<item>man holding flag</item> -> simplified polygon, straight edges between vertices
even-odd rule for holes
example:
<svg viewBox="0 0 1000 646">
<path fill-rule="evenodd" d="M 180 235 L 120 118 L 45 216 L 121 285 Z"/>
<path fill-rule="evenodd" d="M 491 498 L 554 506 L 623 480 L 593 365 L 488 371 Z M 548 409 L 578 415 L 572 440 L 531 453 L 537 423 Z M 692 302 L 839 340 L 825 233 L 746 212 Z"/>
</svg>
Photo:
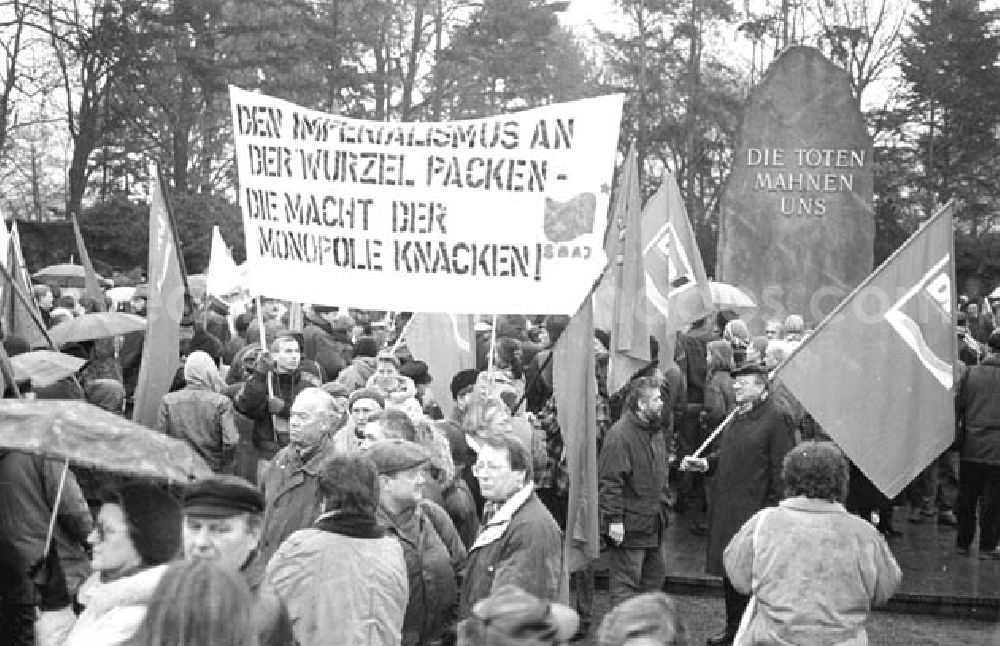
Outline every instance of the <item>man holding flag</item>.
<svg viewBox="0 0 1000 646">
<path fill-rule="evenodd" d="M 707 473 L 711 478 L 711 502 L 709 513 L 709 535 L 706 570 L 710 574 L 721 576 L 723 580 L 726 618 L 725 629 L 707 641 L 712 646 L 730 644 L 734 639 L 749 598 L 736 590 L 726 574 L 722 559 L 725 548 L 743 525 L 760 509 L 778 504 L 784 494 L 781 473 L 784 456 L 795 444 L 794 421 L 768 394 L 767 370 L 758 364 L 747 363 L 732 372 L 737 405 L 731 422 L 721 434 L 718 449 L 707 457 L 687 456 L 681 462 L 681 470 Z"/>
</svg>

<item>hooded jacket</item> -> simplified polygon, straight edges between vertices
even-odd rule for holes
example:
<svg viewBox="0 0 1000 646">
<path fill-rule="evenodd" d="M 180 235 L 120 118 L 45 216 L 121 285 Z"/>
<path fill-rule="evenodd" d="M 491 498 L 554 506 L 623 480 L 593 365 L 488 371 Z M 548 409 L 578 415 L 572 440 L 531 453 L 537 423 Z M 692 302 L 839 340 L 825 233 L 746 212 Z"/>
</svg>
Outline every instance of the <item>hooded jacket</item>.
<svg viewBox="0 0 1000 646">
<path fill-rule="evenodd" d="M 185 441 L 202 457 L 214 472 L 231 472 L 235 448 L 239 442 L 239 433 L 236 427 L 232 402 L 219 392 L 225 385 L 207 353 L 197 351 L 189 356 L 184 367 L 184 378 L 187 384 L 184 389 L 164 395 L 159 408 L 157 428 L 169 436 Z"/>
</svg>

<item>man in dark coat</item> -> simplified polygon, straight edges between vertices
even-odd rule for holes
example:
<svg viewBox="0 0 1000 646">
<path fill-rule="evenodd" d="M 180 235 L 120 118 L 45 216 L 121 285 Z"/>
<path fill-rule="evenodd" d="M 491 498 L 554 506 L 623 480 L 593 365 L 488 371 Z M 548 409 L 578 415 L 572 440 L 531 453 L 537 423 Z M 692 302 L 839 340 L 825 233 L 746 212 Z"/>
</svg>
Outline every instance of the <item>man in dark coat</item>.
<svg viewBox="0 0 1000 646">
<path fill-rule="evenodd" d="M 272 342 L 269 353 L 262 353 L 254 367 L 252 376 L 246 381 L 235 398 L 234 405 L 236 410 L 254 421 L 253 443 L 261 460 L 270 460 L 283 447 L 288 444 L 288 423 L 292 405 L 299 393 L 307 388 L 320 386 L 321 382 L 313 375 L 300 369 L 301 347 L 297 338 L 289 333 L 283 333 Z"/>
<path fill-rule="evenodd" d="M 960 449 L 959 492 L 956 512 L 958 524 L 957 545 L 961 553 L 968 553 L 975 532 L 977 503 L 981 507 L 979 547 L 980 558 L 1000 558 L 997 548 L 1000 531 L 1000 330 L 994 330 L 988 338 L 989 355 L 981 364 L 970 366 L 959 382 L 956 397 L 956 415 L 960 430 Z"/>
<path fill-rule="evenodd" d="M 707 642 L 713 646 L 732 644 L 749 597 L 739 593 L 727 578 L 722 559 L 723 552 L 733 536 L 758 510 L 778 504 L 784 492 L 781 476 L 783 457 L 795 444 L 794 419 L 768 396 L 766 369 L 758 364 L 745 364 L 732 373 L 737 404 L 736 413 L 731 423 L 722 433 L 718 441 L 718 449 L 706 458 L 685 456 L 680 469 L 707 473 L 710 477 L 712 503 L 709 510 L 709 537 L 706 571 L 711 574 L 723 577 L 726 612 L 726 626 L 724 631 L 710 638 Z"/>
<path fill-rule="evenodd" d="M 556 601 L 562 564 L 562 535 L 556 522 L 534 492 L 530 451 L 516 438 L 506 433 L 483 440 L 479 446 L 478 459 L 472 470 L 480 482 L 481 492 L 487 500 L 482 530 L 469 551 L 468 565 L 461 589 L 459 619 L 467 618 L 477 602 L 488 597 L 505 584 L 513 584 L 546 601 Z"/>
<path fill-rule="evenodd" d="M 637 379 L 630 384 L 625 410 L 621 418 L 608 432 L 599 460 L 599 504 L 602 533 L 610 539 L 608 558 L 612 604 L 617 605 L 635 594 L 660 590 L 666 574 L 663 549 L 663 540 L 667 524 L 667 450 L 661 423 L 664 405 L 658 380 L 646 377 Z"/>
<path fill-rule="evenodd" d="M 259 586 L 247 576 L 247 569 L 255 554 L 261 535 L 262 517 L 264 509 L 264 497 L 253 485 L 239 477 L 230 475 L 213 475 L 188 486 L 184 493 L 184 517 L 183 534 L 184 556 L 189 559 L 206 559 L 244 574 L 256 596 L 254 618 L 260 646 L 283 646 L 294 643 L 291 621 L 284 603 L 273 593 L 259 590 Z"/>
</svg>

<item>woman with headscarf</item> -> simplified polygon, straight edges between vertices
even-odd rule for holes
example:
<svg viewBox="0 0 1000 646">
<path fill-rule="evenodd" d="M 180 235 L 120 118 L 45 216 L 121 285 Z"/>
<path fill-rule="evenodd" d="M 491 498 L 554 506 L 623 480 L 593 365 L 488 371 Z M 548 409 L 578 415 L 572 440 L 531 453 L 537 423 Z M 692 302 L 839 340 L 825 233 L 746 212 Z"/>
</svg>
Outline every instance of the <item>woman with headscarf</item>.
<svg viewBox="0 0 1000 646">
<path fill-rule="evenodd" d="M 235 450 L 239 442 L 239 433 L 235 425 L 234 410 L 231 400 L 220 392 L 226 387 L 211 357 L 203 351 L 195 351 L 187 357 L 184 367 L 185 388 L 165 395 L 159 408 L 158 429 L 170 436 L 186 441 L 208 464 L 216 473 L 232 473 Z"/>
</svg>

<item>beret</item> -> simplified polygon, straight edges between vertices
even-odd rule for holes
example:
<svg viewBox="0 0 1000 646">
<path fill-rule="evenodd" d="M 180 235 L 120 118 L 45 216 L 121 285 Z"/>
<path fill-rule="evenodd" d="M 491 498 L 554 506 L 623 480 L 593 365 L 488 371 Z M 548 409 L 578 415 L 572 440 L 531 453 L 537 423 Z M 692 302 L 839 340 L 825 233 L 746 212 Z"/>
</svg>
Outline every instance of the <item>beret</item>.
<svg viewBox="0 0 1000 646">
<path fill-rule="evenodd" d="M 376 465 L 380 474 L 393 474 L 423 465 L 431 459 L 425 448 L 415 442 L 399 439 L 378 440 L 367 449 L 366 454 Z"/>
<path fill-rule="evenodd" d="M 235 475 L 217 474 L 197 481 L 187 486 L 184 492 L 183 509 L 185 514 L 212 518 L 229 517 L 244 512 L 258 514 L 264 511 L 264 499 L 259 490 L 246 480 Z"/>
<path fill-rule="evenodd" d="M 363 388 L 354 391 L 350 396 L 348 402 L 348 410 L 352 407 L 355 402 L 361 399 L 371 399 L 379 403 L 380 407 L 384 408 L 385 404 L 384 397 L 381 392 L 373 388 Z"/>
</svg>

